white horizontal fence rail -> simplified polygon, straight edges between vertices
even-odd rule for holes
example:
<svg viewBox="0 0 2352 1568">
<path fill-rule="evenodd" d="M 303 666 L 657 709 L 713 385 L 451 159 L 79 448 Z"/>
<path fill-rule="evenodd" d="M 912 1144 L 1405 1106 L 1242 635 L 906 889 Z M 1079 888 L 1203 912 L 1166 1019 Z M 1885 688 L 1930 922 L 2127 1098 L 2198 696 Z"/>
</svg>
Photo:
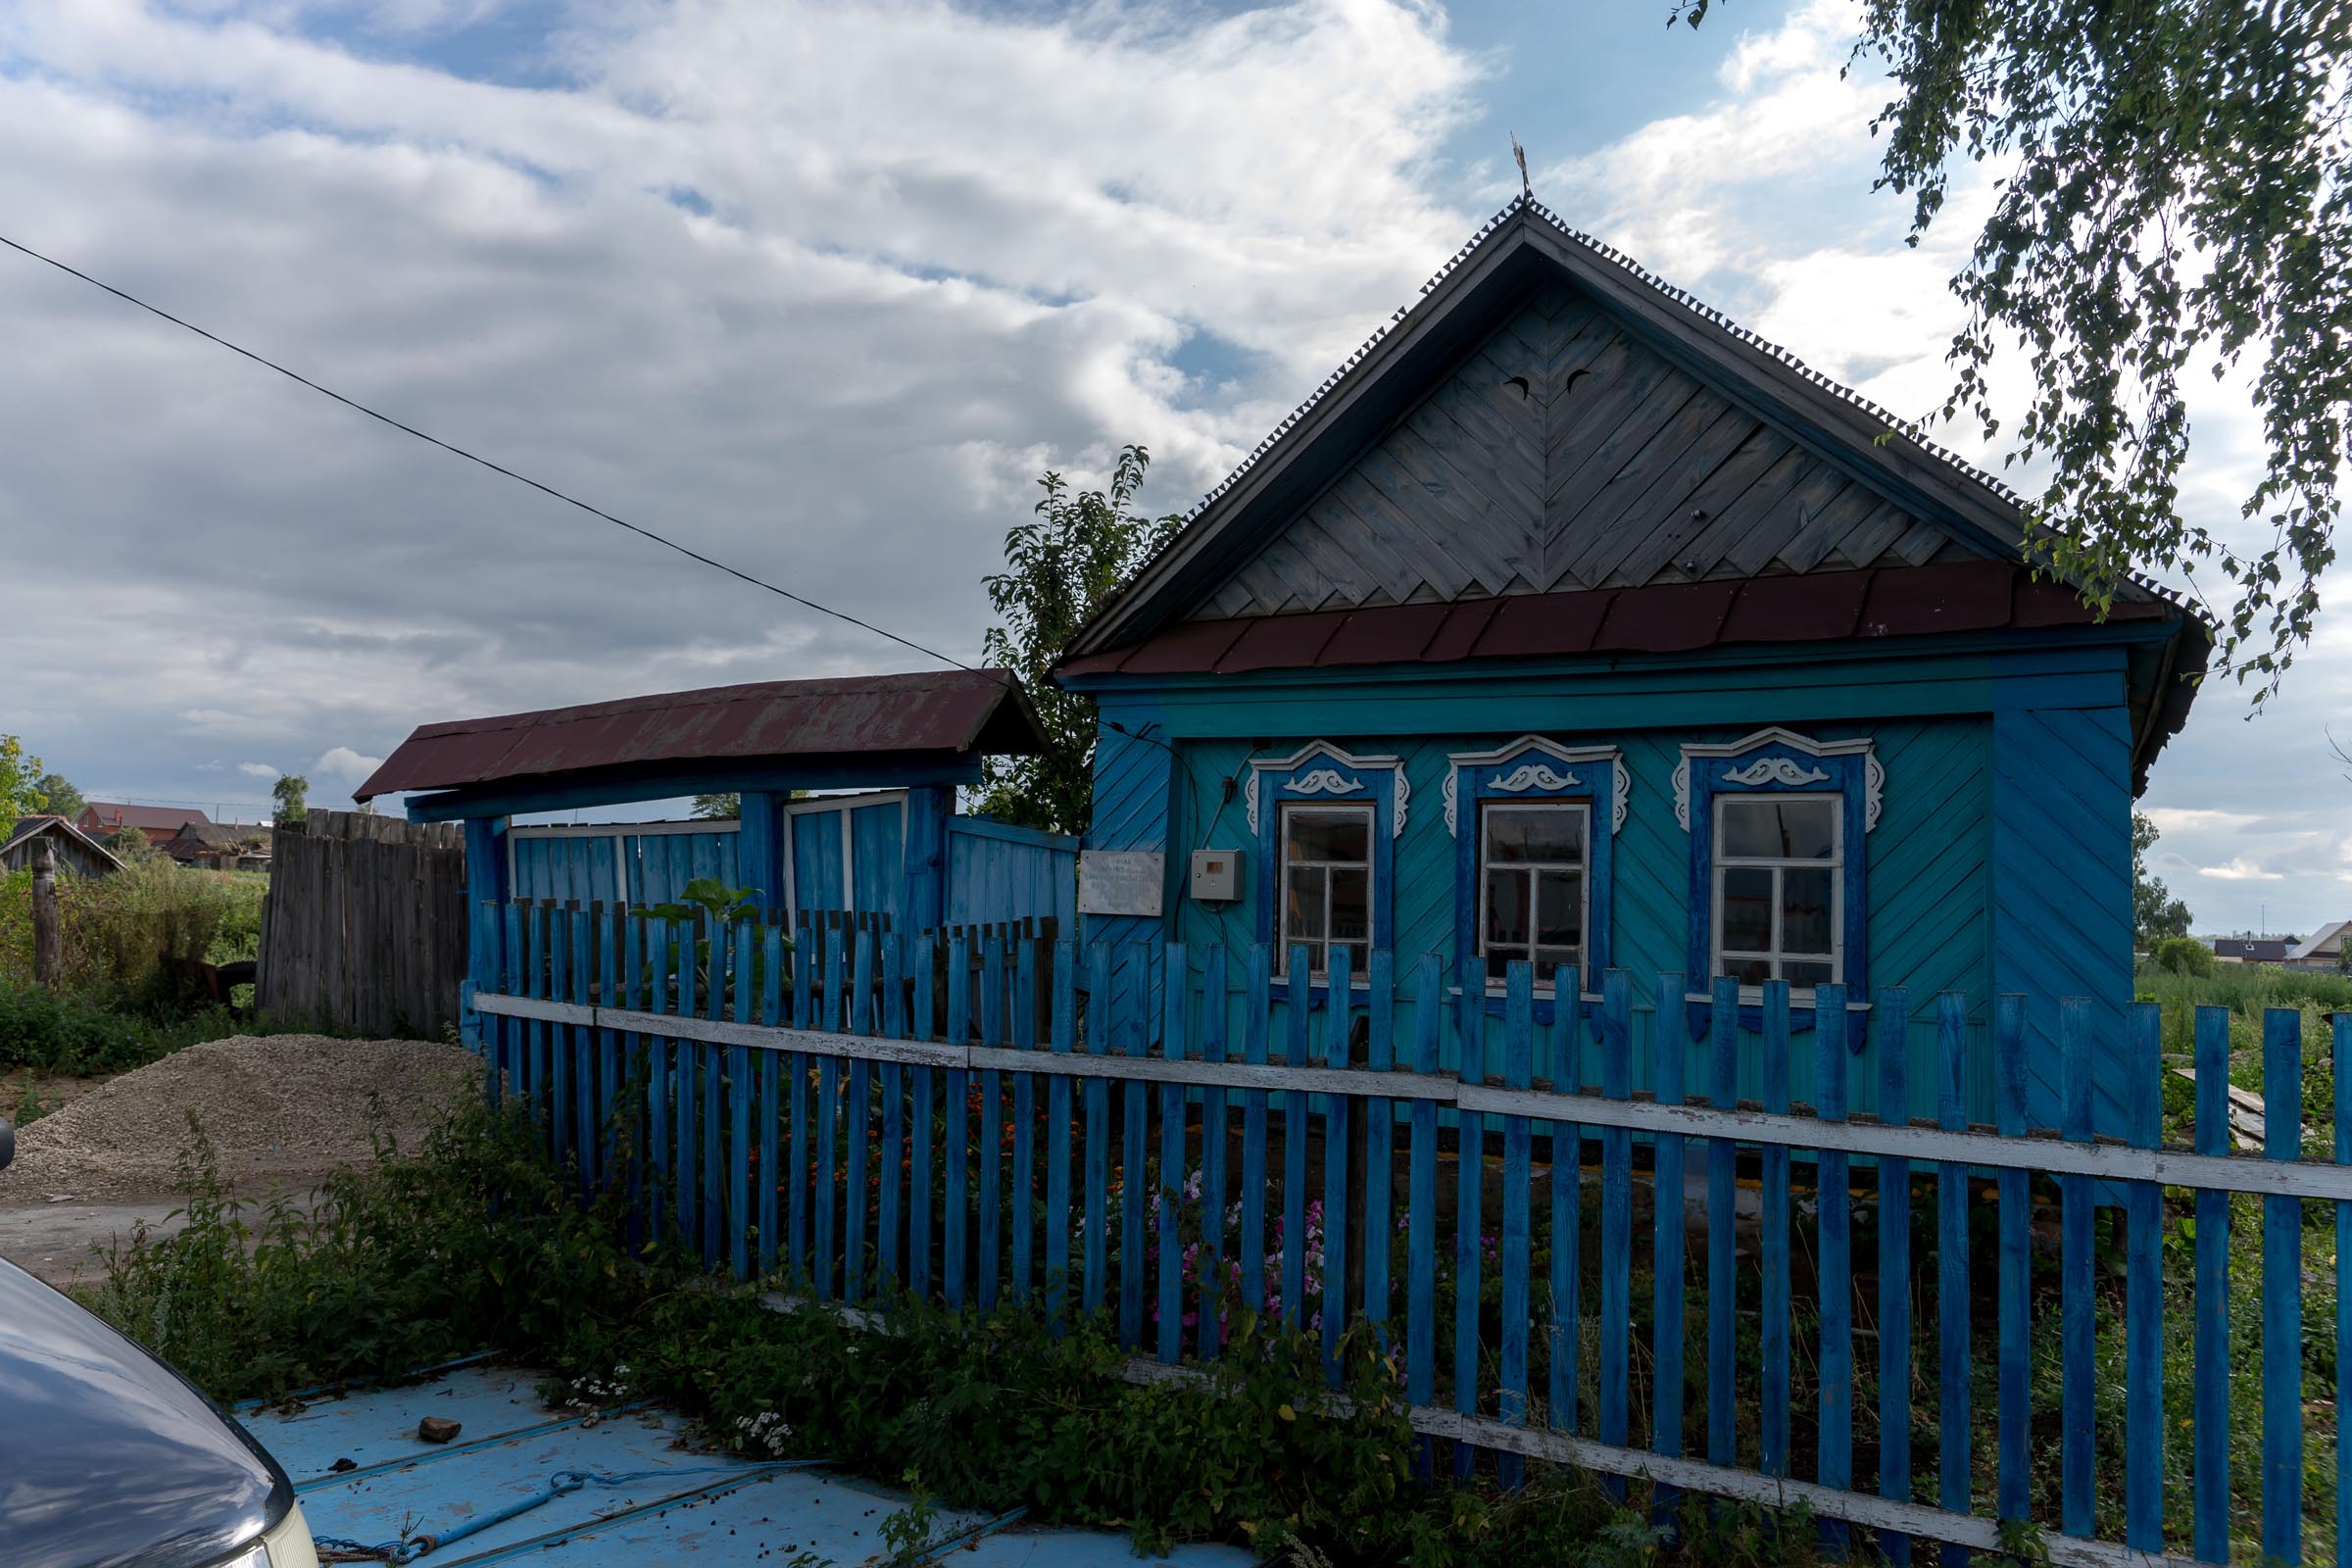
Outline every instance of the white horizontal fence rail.
<svg viewBox="0 0 2352 1568">
<path fill-rule="evenodd" d="M 2196 1015 L 2194 1150 L 2163 1146 L 2161 1013 L 2131 1004 L 2113 1041 L 2082 999 L 1994 998 L 1973 1035 L 1967 999 L 1818 991 L 1808 1039 L 1777 982 L 1753 1004 L 1726 979 L 1694 1009 L 1682 975 L 1657 976 L 1655 1009 L 1636 1009 L 1627 974 L 1539 1023 L 1533 971 L 1518 964 L 1491 1006 L 1482 976 L 1375 951 L 1359 976 L 1343 948 L 1312 1009 L 1276 1000 L 1268 949 L 1122 951 L 983 927 L 915 936 L 838 920 L 716 930 L 626 912 L 508 905 L 477 920 L 467 1017 L 495 1092 L 523 1099 L 587 1189 L 624 1175 L 635 1235 L 671 1237 L 716 1270 L 853 1311 L 902 1290 L 949 1304 L 1099 1317 L 1134 1354 L 1131 1377 L 1184 1378 L 1219 1355 L 1246 1313 L 1317 1340 L 1335 1389 L 1344 1328 L 1375 1321 L 1396 1353 L 1422 1473 L 1521 1485 L 1529 1458 L 1768 1504 L 1805 1503 L 1830 1531 L 1870 1529 L 1898 1563 L 1918 1540 L 1995 1551 L 1999 1520 L 2033 1520 L 2064 1568 L 2099 1568 L 2319 1550 L 2352 1566 L 2351 1494 L 2325 1494 L 2352 1451 L 2328 1405 L 2351 1410 L 2352 1130 L 2352 1014 L 2333 1021 L 2335 1159 L 2305 1157 L 2302 1015 L 2274 1008 L 2261 1021 L 2266 1144 L 2259 1157 L 2230 1152 L 2230 1016 Z M 1934 1124 L 1848 1112 L 1852 1085 L 1875 1080 L 1876 1104 L 1910 1107 L 1912 1070 L 1934 1074 Z M 2332 1204 L 2335 1296 L 2313 1291 L 2306 1256 L 2306 1201 Z M 2028 1126 L 2028 1051 L 2053 1057 L 2062 1129 Z M 2093 1137 L 2093 1061 L 2117 1071 L 2124 1141 Z M 1975 1053 L 1990 1054 L 1992 1129 L 1965 1115 Z M 2230 1267 L 2256 1276 L 2259 1324 L 2231 1323 Z M 1810 1052 L 1816 1105 L 1792 1102 L 1789 1063 Z M 2251 1336 L 2261 1367 L 2232 1368 Z M 2313 1356 L 2328 1329 L 2345 1353 Z"/>
<path fill-rule="evenodd" d="M 1981 1126 L 1960 1132 L 1874 1118 L 1827 1121 L 1810 1114 L 1658 1102 L 1645 1095 L 1626 1100 L 1464 1082 L 1452 1075 L 1142 1056 L 1073 1056 L 1042 1066 L 1036 1052 L 746 1024 L 491 993 L 472 998 L 473 1007 L 486 1014 L 846 1060 L 853 1058 L 945 1069 L 1039 1073 L 1071 1078 L 1426 1102 L 1484 1113 L 1787 1148 L 2095 1178 L 2252 1196 L 2352 1201 L 2352 1165 L 2140 1148 L 2111 1142 L 2070 1143 L 2055 1135 L 2007 1136 Z"/>
</svg>

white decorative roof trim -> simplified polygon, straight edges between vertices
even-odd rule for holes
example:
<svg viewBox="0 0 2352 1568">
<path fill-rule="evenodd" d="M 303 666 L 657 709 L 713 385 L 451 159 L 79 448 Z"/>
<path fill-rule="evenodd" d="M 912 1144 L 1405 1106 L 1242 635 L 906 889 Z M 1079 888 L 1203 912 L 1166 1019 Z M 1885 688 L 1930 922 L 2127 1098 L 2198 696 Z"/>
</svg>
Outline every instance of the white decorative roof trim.
<svg viewBox="0 0 2352 1568">
<path fill-rule="evenodd" d="M 1829 774 L 1818 767 L 1803 768 L 1792 760 L 1783 757 L 1766 757 L 1745 767 L 1728 771 L 1724 776 L 1727 782 L 1750 786 L 1771 782 L 1790 786 L 1800 786 L 1807 783 L 1828 781 Z"/>
<path fill-rule="evenodd" d="M 1284 793 L 1291 796 L 1350 795 L 1369 788 L 1362 779 L 1349 776 L 1340 769 L 1390 770 L 1394 775 L 1394 804 L 1391 828 L 1393 838 L 1400 834 L 1406 815 L 1410 788 L 1400 759 L 1393 756 L 1357 757 L 1320 739 L 1284 759 L 1251 759 L 1249 764 L 1251 775 L 1246 803 L 1248 824 L 1253 836 L 1259 831 L 1261 819 L 1260 789 L 1261 775 L 1268 772 L 1292 772 L 1320 756 L 1339 766 L 1314 768 L 1283 786 Z"/>
<path fill-rule="evenodd" d="M 1560 790 L 1572 787 L 1579 782 L 1576 774 L 1556 772 L 1547 765 L 1531 762 L 1522 764 L 1508 774 L 1494 781 L 1492 787 L 1505 793 L 1518 793 L 1532 789 Z"/>
<path fill-rule="evenodd" d="M 1817 758 L 1859 756 L 1865 760 L 1865 833 L 1875 829 L 1882 811 L 1885 770 L 1875 754 L 1875 741 L 1870 737 L 1825 742 L 1774 725 L 1726 744 L 1684 744 L 1673 777 L 1678 823 L 1690 832 L 1690 773 L 1691 759 L 1737 758 L 1769 745 L 1780 745 Z M 1768 782 L 1791 786 L 1827 780 L 1829 774 L 1818 768 L 1805 769 L 1787 758 L 1764 758 L 1746 767 L 1726 773 L 1726 781 L 1753 787 Z"/>
<path fill-rule="evenodd" d="M 1541 736 L 1525 735 L 1492 752 L 1450 754 L 1442 793 L 1448 835 L 1458 836 L 1458 779 L 1462 768 L 1501 765 L 1533 751 L 1565 765 L 1604 763 L 1613 768 L 1611 833 L 1621 830 L 1626 819 L 1630 796 L 1630 773 L 1617 747 L 1566 748 Z M 1532 789 L 1562 790 L 1580 782 L 1575 774 L 1552 769 L 1538 761 L 1515 769 L 1494 783 L 1494 788 L 1513 793 Z"/>
</svg>

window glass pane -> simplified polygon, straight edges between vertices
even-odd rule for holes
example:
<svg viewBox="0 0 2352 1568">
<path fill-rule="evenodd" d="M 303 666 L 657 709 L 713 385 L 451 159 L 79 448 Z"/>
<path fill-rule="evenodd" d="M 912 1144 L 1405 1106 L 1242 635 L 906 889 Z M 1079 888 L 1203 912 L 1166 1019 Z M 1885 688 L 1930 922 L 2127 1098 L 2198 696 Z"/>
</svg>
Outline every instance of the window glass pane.
<svg viewBox="0 0 2352 1568">
<path fill-rule="evenodd" d="M 1743 985 L 1759 985 L 1771 977 L 1770 961 L 1762 957 L 1743 957 L 1727 956 L 1723 961 L 1721 970 L 1723 974 L 1734 978 Z"/>
<path fill-rule="evenodd" d="M 1562 967 L 1569 969 L 1568 985 L 1572 990 L 1580 987 L 1581 949 L 1573 948 L 1539 947 L 1536 952 L 1538 985 L 1548 986 L 1555 980 L 1555 971 Z"/>
<path fill-rule="evenodd" d="M 1581 873 L 1545 871 L 1537 873 L 1536 940 L 1539 944 L 1556 947 L 1572 947 L 1582 942 L 1583 932 L 1583 881 Z"/>
<path fill-rule="evenodd" d="M 1286 946 L 1295 941 L 1320 939 L 1324 934 L 1324 897 L 1326 872 L 1322 867 L 1293 867 L 1288 869 L 1285 916 L 1281 934 Z"/>
<path fill-rule="evenodd" d="M 1367 972 L 1368 949 L 1365 943 L 1349 943 L 1334 942 L 1328 945 L 1331 952 L 1344 948 L 1348 951 L 1351 985 L 1362 983 Z M 1328 972 L 1328 955 L 1318 966 L 1317 972 Z"/>
<path fill-rule="evenodd" d="M 1370 812 L 1357 808 L 1285 808 L 1285 820 L 1288 831 L 1288 856 L 1291 860 L 1333 860 L 1368 863 Z"/>
<path fill-rule="evenodd" d="M 1772 796 L 1726 801 L 1722 807 L 1723 855 L 1739 858 L 1805 858 L 1829 859 L 1834 852 L 1838 797 L 1817 796 Z"/>
<path fill-rule="evenodd" d="M 1318 943 L 1302 944 L 1308 959 L 1308 970 L 1310 975 L 1321 975 L 1327 972 L 1326 944 Z"/>
<path fill-rule="evenodd" d="M 1784 976 L 1792 987 L 1805 988 L 1834 981 L 1833 964 L 1822 961 L 1788 961 L 1784 964 Z"/>
<path fill-rule="evenodd" d="M 1486 872 L 1487 906 L 1485 928 L 1486 947 L 1491 951 L 1498 946 L 1524 949 L 1529 940 L 1528 876 L 1524 872 L 1491 869 Z"/>
<path fill-rule="evenodd" d="M 1487 807 L 1487 854 L 1490 863 L 1541 862 L 1581 864 L 1583 860 L 1582 808 L 1574 807 L 1556 806 L 1548 807 Z"/>
<path fill-rule="evenodd" d="M 1487 978 L 1491 981 L 1499 982 L 1506 980 L 1508 965 L 1523 956 L 1522 952 L 1504 947 L 1489 946 L 1484 959 Z"/>
<path fill-rule="evenodd" d="M 1772 869 L 1733 867 L 1722 872 L 1722 905 L 1720 918 L 1720 948 L 1726 952 L 1769 952 L 1772 947 L 1772 906 L 1775 873 Z"/>
<path fill-rule="evenodd" d="M 1829 868 L 1793 867 L 1782 872 L 1781 901 L 1783 913 L 1780 949 L 1785 954 L 1827 955 L 1833 952 L 1832 888 L 1833 873 Z"/>
<path fill-rule="evenodd" d="M 1330 927 L 1328 935 L 1336 939 L 1361 941 L 1369 936 L 1369 879 L 1367 870 L 1334 868 L 1328 872 L 1330 899 Z"/>
</svg>

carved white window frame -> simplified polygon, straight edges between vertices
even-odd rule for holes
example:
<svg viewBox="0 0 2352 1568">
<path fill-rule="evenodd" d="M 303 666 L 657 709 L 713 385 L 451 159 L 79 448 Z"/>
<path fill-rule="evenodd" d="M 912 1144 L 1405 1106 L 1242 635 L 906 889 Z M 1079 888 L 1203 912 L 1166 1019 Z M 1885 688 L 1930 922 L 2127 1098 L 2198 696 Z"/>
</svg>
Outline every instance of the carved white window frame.
<svg viewBox="0 0 2352 1568">
<path fill-rule="evenodd" d="M 1629 808 L 1631 775 L 1617 747 L 1569 748 L 1531 733 L 1490 752 L 1448 754 L 1448 768 L 1441 794 L 1448 835 L 1459 837 L 1459 780 L 1464 769 L 1504 765 L 1532 752 L 1539 756 L 1490 786 L 1509 793 L 1526 793 L 1535 798 L 1562 791 L 1590 782 L 1576 773 L 1577 767 L 1599 763 L 1612 767 L 1610 829 L 1612 836 L 1623 828 Z"/>
<path fill-rule="evenodd" d="M 1692 759 L 1735 759 L 1776 745 L 1819 758 L 1861 757 L 1864 760 L 1864 832 L 1874 831 L 1881 814 L 1886 770 L 1875 755 L 1875 740 L 1869 736 L 1826 743 L 1779 726 L 1769 726 L 1727 744 L 1685 743 L 1673 777 L 1677 821 L 1687 833 L 1690 828 L 1691 767 Z M 1814 782 L 1829 783 L 1829 773 L 1819 769 L 1805 769 L 1788 758 L 1761 758 L 1748 768 L 1726 771 L 1723 782 L 1750 786 L 1772 783 L 1795 787 Z"/>
<path fill-rule="evenodd" d="M 1285 806 L 1349 805 L 1369 808 L 1372 819 L 1370 950 L 1393 944 L 1395 847 L 1406 820 L 1410 789 L 1402 759 L 1396 756 L 1358 756 L 1327 741 L 1314 740 L 1286 758 L 1251 758 L 1245 803 L 1249 826 L 1265 870 L 1258 877 L 1258 940 L 1280 945 L 1279 903 L 1284 895 L 1283 846 Z M 1288 986 L 1287 952 L 1278 958 L 1279 985 Z M 1351 988 L 1368 987 L 1368 975 L 1351 976 Z M 1324 980 L 1312 976 L 1307 983 L 1320 989 Z M 1387 832 L 1380 831 L 1385 808 Z"/>
</svg>

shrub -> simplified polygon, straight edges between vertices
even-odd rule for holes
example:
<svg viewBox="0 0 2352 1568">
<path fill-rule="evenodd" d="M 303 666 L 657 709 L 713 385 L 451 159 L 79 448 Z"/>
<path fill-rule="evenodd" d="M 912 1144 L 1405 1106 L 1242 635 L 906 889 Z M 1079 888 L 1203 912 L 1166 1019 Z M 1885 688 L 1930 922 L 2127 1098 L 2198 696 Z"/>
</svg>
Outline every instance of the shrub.
<svg viewBox="0 0 2352 1568">
<path fill-rule="evenodd" d="M 2161 939 L 2154 949 L 2151 960 L 2156 967 L 2176 973 L 2205 978 L 2212 977 L 2218 970 L 2218 961 L 2211 948 L 2189 936 L 2177 936 Z"/>
<path fill-rule="evenodd" d="M 262 902 L 270 886 L 266 875 L 187 869 L 157 854 L 132 859 L 121 873 L 98 880 L 60 879 L 66 987 L 103 1000 L 153 1008 L 184 1003 L 188 970 L 197 963 L 222 963 L 258 956 Z M 19 872 L 0 879 L 0 980 L 29 981 L 31 972 L 30 872 Z"/>
</svg>

